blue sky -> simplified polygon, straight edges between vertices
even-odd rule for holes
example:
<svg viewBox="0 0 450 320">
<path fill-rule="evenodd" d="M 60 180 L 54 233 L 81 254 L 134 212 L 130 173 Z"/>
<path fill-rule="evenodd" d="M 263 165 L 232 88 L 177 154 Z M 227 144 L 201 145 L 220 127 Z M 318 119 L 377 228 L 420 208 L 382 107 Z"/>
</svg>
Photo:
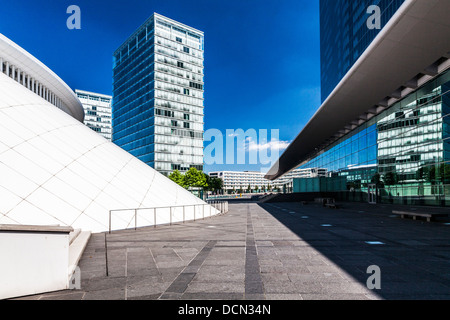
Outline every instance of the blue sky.
<svg viewBox="0 0 450 320">
<path fill-rule="evenodd" d="M 108 94 L 112 94 L 112 54 L 152 13 L 156 12 L 205 32 L 205 130 L 217 129 L 225 134 L 227 129 L 268 129 L 279 129 L 280 146 L 285 146 L 295 138 L 320 105 L 320 60 L 319 1 L 301 0 L 157 0 L 117 0 L 113 1 L 95 0 L 22 0 L 3 2 L 0 12 L 0 32 L 30 52 L 55 72 L 73 89 L 79 89 Z M 66 27 L 67 9 L 71 5 L 78 5 L 81 10 L 81 30 L 70 30 Z M 259 170 L 259 165 L 224 165 L 207 165 L 204 171 L 223 170 Z"/>
</svg>

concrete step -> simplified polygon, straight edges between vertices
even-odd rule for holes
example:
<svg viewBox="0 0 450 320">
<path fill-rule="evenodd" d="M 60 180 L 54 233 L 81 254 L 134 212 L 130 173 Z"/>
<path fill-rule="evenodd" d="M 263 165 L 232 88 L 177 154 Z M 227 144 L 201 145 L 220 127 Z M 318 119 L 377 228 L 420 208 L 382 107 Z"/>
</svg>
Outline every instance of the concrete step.
<svg viewBox="0 0 450 320">
<path fill-rule="evenodd" d="M 81 229 L 75 229 L 74 231 L 70 232 L 69 237 L 69 245 L 72 244 L 73 241 L 77 238 L 81 231 Z"/>
<path fill-rule="evenodd" d="M 91 235 L 91 231 L 80 231 L 76 233 L 76 236 L 70 241 L 69 252 L 69 279 L 71 278 L 77 266 L 86 247 Z"/>
</svg>

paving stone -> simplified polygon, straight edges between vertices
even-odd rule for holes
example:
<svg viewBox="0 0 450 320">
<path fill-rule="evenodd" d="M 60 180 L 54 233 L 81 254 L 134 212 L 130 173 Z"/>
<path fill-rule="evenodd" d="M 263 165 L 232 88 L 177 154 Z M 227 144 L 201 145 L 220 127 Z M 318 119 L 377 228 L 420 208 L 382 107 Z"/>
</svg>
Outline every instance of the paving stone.
<svg viewBox="0 0 450 320">
<path fill-rule="evenodd" d="M 105 250 L 105 234 L 93 234 L 80 262 L 82 285 L 81 290 L 35 295 L 21 299 L 111 299 L 174 300 L 179 299 L 200 300 L 283 299 L 327 300 L 392 299 L 450 299 L 450 235 L 448 227 L 440 223 L 420 223 L 390 217 L 393 205 L 369 206 L 365 204 L 351 203 L 336 211 L 314 205 L 303 206 L 293 203 L 283 203 L 277 204 L 283 211 L 269 204 L 245 203 L 230 204 L 230 213 L 218 217 L 181 224 L 115 232 L 106 235 L 108 251 Z M 381 267 L 381 290 L 370 290 L 366 287 L 367 267 L 372 264 Z M 374 240 L 381 241 L 386 245 L 372 246 L 365 242 Z M 331 227 L 321 227 L 329 223 Z"/>
</svg>

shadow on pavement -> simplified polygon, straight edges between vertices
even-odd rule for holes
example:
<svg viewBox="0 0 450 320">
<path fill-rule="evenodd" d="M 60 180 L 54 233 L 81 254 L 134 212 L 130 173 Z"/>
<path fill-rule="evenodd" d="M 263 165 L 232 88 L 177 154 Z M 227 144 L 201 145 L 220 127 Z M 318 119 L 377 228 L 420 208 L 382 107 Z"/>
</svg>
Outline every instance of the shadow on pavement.
<svg viewBox="0 0 450 320">
<path fill-rule="evenodd" d="M 325 208 L 317 204 L 283 203 L 261 203 L 260 206 L 288 228 L 348 274 L 365 286 L 372 273 L 368 273 L 368 267 L 373 266 L 379 267 L 381 288 L 373 291 L 384 299 L 393 300 L 397 299 L 406 300 L 412 299 L 429 300 L 450 299 L 450 222 L 446 217 L 432 222 L 400 218 L 392 215 L 393 205 L 373 205 L 358 203 L 346 203 L 340 210 Z"/>
</svg>

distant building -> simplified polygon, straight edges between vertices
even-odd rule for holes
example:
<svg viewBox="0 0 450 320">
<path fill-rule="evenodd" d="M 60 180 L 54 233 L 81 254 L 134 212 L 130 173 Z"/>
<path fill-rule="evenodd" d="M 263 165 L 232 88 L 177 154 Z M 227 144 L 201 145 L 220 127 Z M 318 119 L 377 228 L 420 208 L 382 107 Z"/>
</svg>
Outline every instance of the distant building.
<svg viewBox="0 0 450 320">
<path fill-rule="evenodd" d="M 85 117 L 84 122 L 88 127 L 97 132 L 110 141 L 112 140 L 112 113 L 111 106 L 112 96 L 96 93 L 80 90 L 75 90 L 75 92 L 82 104 L 85 112 Z"/>
<path fill-rule="evenodd" d="M 225 192 L 239 191 L 241 188 L 243 191 L 247 191 L 249 185 L 253 192 L 257 186 L 258 190 L 262 190 L 268 187 L 269 181 L 264 178 L 264 173 L 259 172 L 255 171 L 220 171 L 218 172 L 213 172 L 209 173 L 209 176 L 215 178 L 219 178 L 223 180 L 223 188 Z"/>
<path fill-rule="evenodd" d="M 223 189 L 227 192 L 231 192 L 240 190 L 247 191 L 249 185 L 254 193 L 256 186 L 259 191 L 268 191 L 268 189 L 277 188 L 281 191 L 285 189 L 290 190 L 289 188 L 292 188 L 292 182 L 294 178 L 310 178 L 323 177 L 327 175 L 327 170 L 319 168 L 309 168 L 307 169 L 297 169 L 274 181 L 271 181 L 264 178 L 265 174 L 257 171 L 221 171 L 209 173 L 209 176 L 215 178 L 219 178 L 223 180 Z"/>
<path fill-rule="evenodd" d="M 303 178 L 311 178 L 326 177 L 328 174 L 328 170 L 323 168 L 300 168 L 293 170 L 280 178 L 273 181 L 268 180 L 268 183 L 272 184 L 275 187 L 285 192 L 289 192 L 293 191 L 293 180 Z"/>
</svg>

